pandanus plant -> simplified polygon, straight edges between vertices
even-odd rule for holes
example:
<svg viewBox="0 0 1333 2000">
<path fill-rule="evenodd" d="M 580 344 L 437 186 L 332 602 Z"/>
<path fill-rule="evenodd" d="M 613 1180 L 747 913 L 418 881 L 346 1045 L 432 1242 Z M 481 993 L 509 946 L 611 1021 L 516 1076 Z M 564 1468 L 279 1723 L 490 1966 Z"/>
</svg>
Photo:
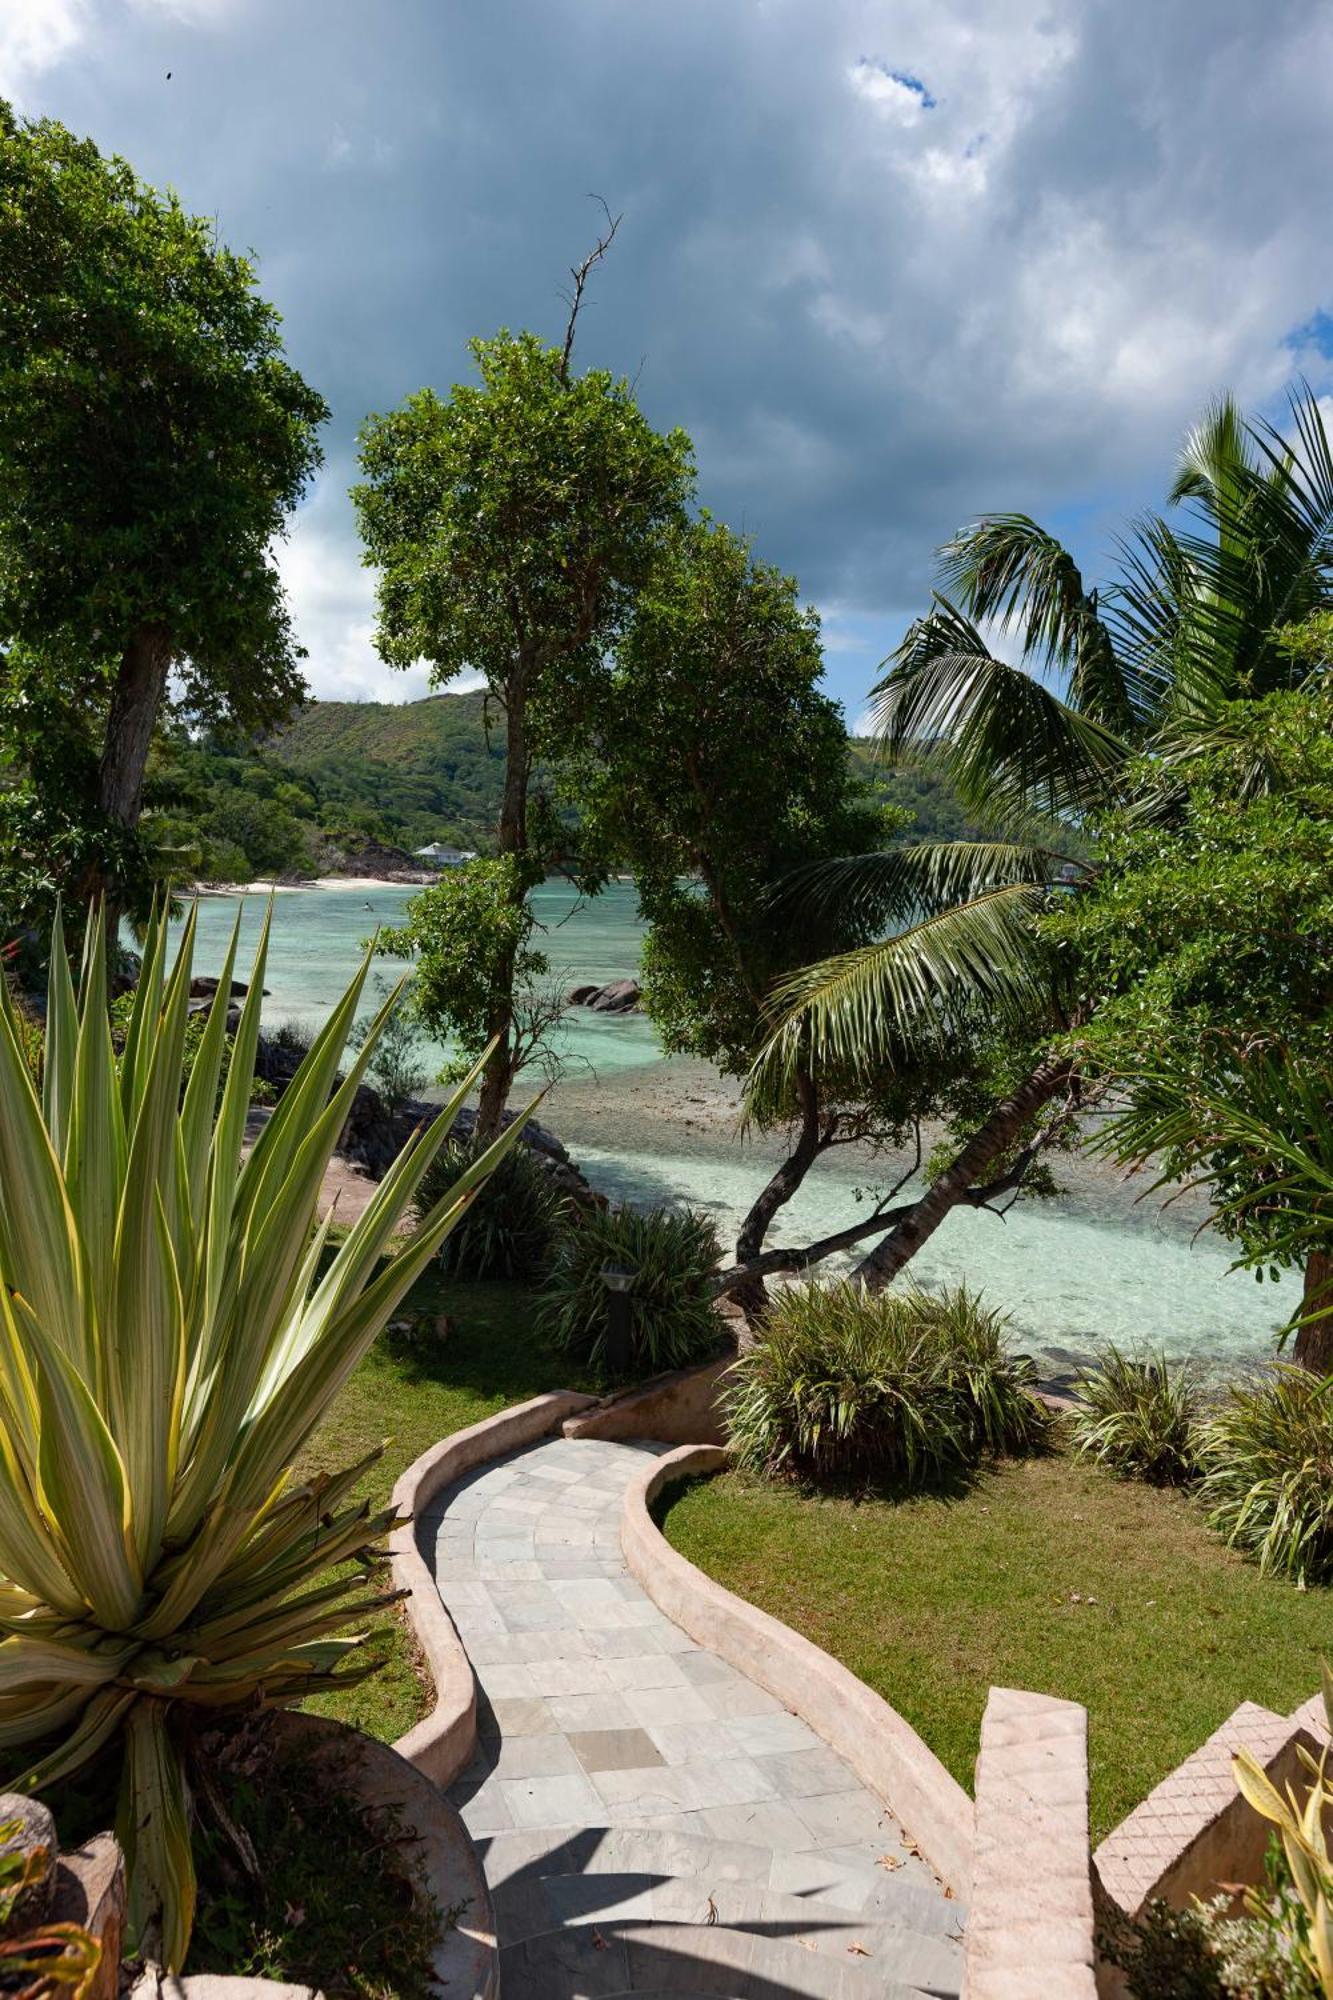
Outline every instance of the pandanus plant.
<svg viewBox="0 0 1333 2000">
<path fill-rule="evenodd" d="M 317 1219 L 323 1175 L 396 991 L 340 1077 L 340 1067 L 368 969 L 368 956 L 247 1155 L 245 1145 L 267 949 L 266 922 L 234 1037 L 226 1033 L 236 933 L 187 1080 L 185 1054 L 195 920 L 191 913 L 172 964 L 163 923 L 150 925 L 130 1022 L 118 1057 L 109 1022 L 104 921 L 89 922 L 78 994 L 56 924 L 40 1090 L 25 1064 L 12 1000 L 0 1000 L 0 1744 L 12 1772 L 34 1745 L 19 1784 L 32 1791 L 56 1784 L 120 1742 L 123 1762 L 117 1829 L 128 1859 L 131 1937 L 179 1969 L 188 1949 L 196 1891 L 191 1851 L 190 1720 L 300 1700 L 373 1671 L 355 1626 L 387 1601 L 367 1584 L 364 1557 L 381 1545 L 392 1516 L 355 1497 L 367 1461 L 334 1474 L 297 1480 L 290 1469 L 339 1390 L 519 1130 L 519 1125 L 462 1172 L 395 1252 L 395 1236 L 472 1080 L 404 1149 L 329 1262 L 331 1212 Z"/>
</svg>

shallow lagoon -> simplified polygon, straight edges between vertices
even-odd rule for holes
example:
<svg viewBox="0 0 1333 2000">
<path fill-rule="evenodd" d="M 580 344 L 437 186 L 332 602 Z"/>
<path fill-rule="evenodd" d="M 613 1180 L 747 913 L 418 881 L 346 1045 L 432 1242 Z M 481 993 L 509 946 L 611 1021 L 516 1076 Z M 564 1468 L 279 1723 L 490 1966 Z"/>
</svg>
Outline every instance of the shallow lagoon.
<svg viewBox="0 0 1333 2000">
<path fill-rule="evenodd" d="M 1105 1170 L 1076 1162 L 1066 1175 L 1070 1190 L 1057 1202 L 1020 1205 L 1003 1220 L 987 1213 L 955 1212 L 913 1264 L 914 1276 L 931 1286 L 964 1279 L 1010 1312 L 1017 1337 L 1055 1364 L 1108 1338 L 1130 1343 L 1140 1340 L 1230 1363 L 1270 1356 L 1275 1331 L 1300 1302 L 1296 1279 L 1258 1286 L 1250 1275 L 1228 1272 L 1229 1251 L 1208 1232 L 1197 1236 L 1198 1206 L 1142 1200 Z M 714 1213 L 725 1242 L 778 1154 L 771 1141 L 742 1147 L 735 1134 L 734 1093 L 700 1064 L 664 1060 L 650 1024 L 641 1016 L 600 1016 L 572 1009 L 560 1031 L 568 1069 L 544 1113 L 597 1187 L 614 1197 L 645 1202 L 683 1198 Z M 361 942 L 378 925 L 398 922 L 412 889 L 351 883 L 340 887 L 282 892 L 275 899 L 264 1018 L 319 1023 L 339 996 L 355 964 Z M 617 883 L 593 902 L 578 904 L 568 885 L 552 882 L 535 895 L 553 973 L 562 986 L 607 981 L 635 970 L 641 929 L 632 887 Z M 823 1162 L 791 1208 L 776 1240 L 801 1240 L 851 1218 L 866 1162 Z M 201 899 L 197 969 L 216 973 L 238 908 L 232 895 Z M 262 919 L 265 897 L 244 898 L 241 978 Z"/>
</svg>

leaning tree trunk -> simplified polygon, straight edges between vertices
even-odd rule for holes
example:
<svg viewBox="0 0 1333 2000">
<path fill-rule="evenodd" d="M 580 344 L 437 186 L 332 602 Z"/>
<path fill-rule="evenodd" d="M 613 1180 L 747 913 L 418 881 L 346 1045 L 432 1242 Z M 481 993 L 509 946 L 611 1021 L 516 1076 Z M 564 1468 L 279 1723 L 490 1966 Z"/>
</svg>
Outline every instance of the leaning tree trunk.
<svg viewBox="0 0 1333 2000">
<path fill-rule="evenodd" d="M 493 968 L 486 1037 L 496 1043 L 485 1066 L 478 1104 L 476 1136 L 479 1143 L 488 1144 L 499 1134 L 515 1070 L 514 1003 L 515 952 L 511 948 L 500 954 Z M 524 859 L 528 848 L 526 818 L 529 757 L 525 708 L 525 671 L 521 664 L 506 697 L 506 772 L 498 829 L 498 852 Z"/>
<path fill-rule="evenodd" d="M 808 1075 L 801 1070 L 796 1077 L 800 1106 L 800 1125 L 795 1147 L 774 1172 L 745 1217 L 736 1242 L 736 1264 L 749 1263 L 761 1254 L 767 1234 L 775 1216 L 796 1194 L 819 1153 L 820 1125 L 817 1091 Z M 730 1293 L 753 1329 L 766 1315 L 770 1301 L 762 1274 L 740 1281 Z"/>
<path fill-rule="evenodd" d="M 104 816 L 119 828 L 134 829 L 141 815 L 145 775 L 153 735 L 165 695 L 172 654 L 171 634 L 163 625 L 147 624 L 134 629 L 124 650 L 110 702 L 98 774 L 97 803 Z M 121 907 L 120 885 L 103 861 L 91 871 L 87 881 L 89 898 L 100 897 L 105 905 L 109 957 L 115 965 Z"/>
<path fill-rule="evenodd" d="M 906 1266 L 957 1204 L 974 1195 L 996 1162 L 1009 1150 L 1032 1117 L 1071 1080 L 1074 1066 L 1070 1061 L 1052 1059 L 1041 1062 L 1010 1096 L 1000 1101 L 953 1161 L 878 1245 L 862 1260 L 852 1275 L 873 1291 L 882 1290 Z"/>
<path fill-rule="evenodd" d="M 1309 1253 L 1305 1268 L 1301 1323 L 1297 1331 L 1294 1352 L 1295 1363 L 1313 1372 L 1325 1375 L 1333 1372 L 1333 1251 L 1316 1250 Z"/>
</svg>

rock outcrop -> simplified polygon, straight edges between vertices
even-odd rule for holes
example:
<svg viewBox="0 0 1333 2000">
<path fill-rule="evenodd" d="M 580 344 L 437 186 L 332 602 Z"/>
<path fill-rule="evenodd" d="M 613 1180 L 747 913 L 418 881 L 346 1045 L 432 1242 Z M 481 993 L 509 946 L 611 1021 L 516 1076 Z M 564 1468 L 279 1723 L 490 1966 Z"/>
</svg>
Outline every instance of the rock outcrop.
<svg viewBox="0 0 1333 2000">
<path fill-rule="evenodd" d="M 638 980 L 626 977 L 601 986 L 580 985 L 570 989 L 567 995 L 567 1004 L 587 1007 L 591 1011 L 620 1013 L 638 1010 L 641 1000 L 641 990 Z"/>
</svg>

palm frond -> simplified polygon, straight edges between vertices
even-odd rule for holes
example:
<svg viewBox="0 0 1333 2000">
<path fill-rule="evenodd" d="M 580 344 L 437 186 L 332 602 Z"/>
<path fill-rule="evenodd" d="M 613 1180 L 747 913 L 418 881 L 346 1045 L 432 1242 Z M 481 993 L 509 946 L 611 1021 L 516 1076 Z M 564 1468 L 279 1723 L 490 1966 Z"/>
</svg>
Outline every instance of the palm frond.
<svg viewBox="0 0 1333 2000">
<path fill-rule="evenodd" d="M 1108 629 L 1100 615 L 1096 590 L 1086 591 L 1079 568 L 1063 544 L 1023 513 L 985 516 L 957 534 L 940 552 L 940 574 L 946 595 L 959 597 L 973 619 L 997 619 L 1020 634 L 1024 660 L 1061 671 L 1072 702 L 1085 714 L 1124 734 L 1136 723 L 1135 706 Z"/>
<path fill-rule="evenodd" d="M 1064 870 L 1085 874 L 1089 865 L 1043 846 L 1018 841 L 928 841 L 873 853 L 808 863 L 788 873 L 772 897 L 775 914 L 837 922 L 851 929 L 867 925 L 881 932 L 896 921 L 904 928 L 951 905 L 971 901 L 993 889 L 1016 884 L 1053 887 L 1065 880 Z"/>
<path fill-rule="evenodd" d="M 1046 898 L 1042 888 L 1012 883 L 938 913 L 895 936 L 805 967 L 778 984 L 771 999 L 782 1017 L 752 1069 L 747 1089 L 753 1100 L 775 1095 L 789 1084 L 799 1063 L 866 1070 L 900 1061 L 905 1051 L 943 1037 L 959 1011 L 982 1002 L 997 1012 L 1027 1020 L 1051 1015 L 1053 996 L 1050 960 L 1031 920 Z"/>
<path fill-rule="evenodd" d="M 871 721 L 885 756 L 914 755 L 945 769 L 966 807 L 990 825 L 1003 826 L 1017 814 L 1053 820 L 1077 818 L 1113 795 L 1131 750 L 1125 738 L 1060 699 L 1030 674 L 995 658 L 969 619 L 946 599 L 937 595 L 932 611 L 909 629 L 887 675 L 872 691 Z"/>
</svg>

